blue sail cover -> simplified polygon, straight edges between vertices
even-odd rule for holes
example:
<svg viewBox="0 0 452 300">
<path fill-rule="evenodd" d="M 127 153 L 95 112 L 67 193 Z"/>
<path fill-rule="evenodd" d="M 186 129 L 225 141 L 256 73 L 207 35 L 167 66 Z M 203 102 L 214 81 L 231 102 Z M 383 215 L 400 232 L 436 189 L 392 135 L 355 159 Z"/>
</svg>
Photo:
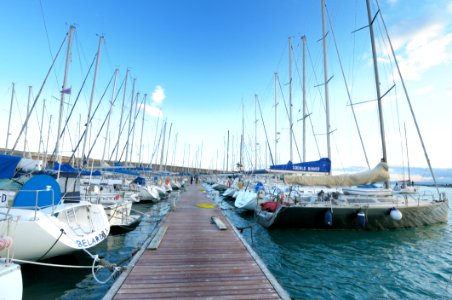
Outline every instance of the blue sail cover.
<svg viewBox="0 0 452 300">
<path fill-rule="evenodd" d="M 87 175 L 98 176 L 102 175 L 101 171 L 98 170 L 94 171 L 89 171 L 77 168 L 75 168 L 71 165 L 67 163 L 65 163 L 61 164 L 61 168 L 58 162 L 55 162 L 54 165 L 54 170 L 62 172 L 76 173 L 80 173 L 80 175 Z"/>
<path fill-rule="evenodd" d="M 21 159 L 21 157 L 17 156 L 6 155 L 0 154 L 0 179 L 9 179 L 14 177 L 16 168 L 18 164 Z"/>
<path fill-rule="evenodd" d="M 27 181 L 23 185 L 18 192 L 15 198 L 13 203 L 13 207 L 19 207 L 29 209 L 34 209 L 36 206 L 41 208 L 50 206 L 53 204 L 55 205 L 59 203 L 61 199 L 61 192 L 60 187 L 58 183 L 55 179 L 48 175 L 37 175 L 32 177 Z"/>
<path fill-rule="evenodd" d="M 331 170 L 331 162 L 329 158 L 322 158 L 317 161 L 305 162 L 294 164 L 290 161 L 286 164 L 270 166 L 270 170 L 276 171 L 289 172 L 314 172 L 329 173 Z"/>
</svg>

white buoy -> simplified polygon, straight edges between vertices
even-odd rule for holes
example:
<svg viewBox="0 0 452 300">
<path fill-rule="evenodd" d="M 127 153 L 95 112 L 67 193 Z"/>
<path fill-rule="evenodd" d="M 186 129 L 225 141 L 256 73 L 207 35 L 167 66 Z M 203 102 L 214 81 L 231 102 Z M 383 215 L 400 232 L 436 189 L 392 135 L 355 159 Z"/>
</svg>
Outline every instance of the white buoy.
<svg viewBox="0 0 452 300">
<path fill-rule="evenodd" d="M 392 208 L 390 212 L 390 216 L 393 220 L 398 221 L 400 221 L 402 218 L 402 214 L 398 209 L 394 207 L 395 208 Z"/>
</svg>

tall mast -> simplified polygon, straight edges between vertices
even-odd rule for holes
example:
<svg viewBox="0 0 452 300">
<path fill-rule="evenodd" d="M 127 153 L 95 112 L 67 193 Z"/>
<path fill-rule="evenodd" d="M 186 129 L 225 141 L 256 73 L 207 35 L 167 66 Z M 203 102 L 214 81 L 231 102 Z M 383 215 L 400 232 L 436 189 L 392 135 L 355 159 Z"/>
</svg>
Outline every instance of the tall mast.
<svg viewBox="0 0 452 300">
<path fill-rule="evenodd" d="M 275 83 L 274 81 L 275 89 L 275 162 L 273 163 L 277 164 L 277 150 L 278 138 L 277 119 L 277 111 L 278 101 L 277 94 L 278 96 L 277 89 L 278 77 L 278 73 L 276 72 L 274 73 L 275 79 Z"/>
<path fill-rule="evenodd" d="M 124 87 L 122 104 L 121 111 L 119 126 L 118 131 L 118 138 L 116 150 L 116 156 L 115 160 L 118 161 L 119 145 L 121 133 L 122 127 L 123 129 L 123 125 L 122 123 L 124 110 L 126 94 L 127 86 L 128 79 L 129 69 L 127 69 L 126 74 Z"/>
<path fill-rule="evenodd" d="M 323 45 L 324 67 L 324 76 L 325 98 L 326 121 L 327 150 L 328 152 L 328 158 L 331 159 L 330 136 L 330 119 L 329 104 L 328 81 L 328 76 L 327 55 L 326 34 L 326 30 L 325 7 L 325 0 L 321 0 L 322 10 L 322 21 Z"/>
<path fill-rule="evenodd" d="M 168 154 L 170 143 L 171 134 L 172 130 L 172 123 L 170 123 L 170 127 L 168 135 L 168 141 L 167 143 L 168 145 L 166 149 L 165 160 L 165 166 L 167 166 L 168 158 Z"/>
<path fill-rule="evenodd" d="M 80 165 L 83 166 L 88 162 L 85 162 L 85 152 L 87 140 L 89 133 L 91 117 L 92 104 L 95 92 L 96 83 L 97 79 L 97 75 L 100 58 L 100 52 L 103 39 L 103 35 L 102 34 L 99 38 L 98 49 L 97 51 L 96 62 L 94 73 L 93 83 L 91 93 L 89 106 L 88 111 L 87 121 L 86 123 L 84 140 L 80 158 L 81 162 Z"/>
<path fill-rule="evenodd" d="M 50 135 L 50 131 L 52 123 L 52 119 L 53 115 L 50 115 L 49 121 L 48 124 L 48 129 L 47 133 L 46 146 L 44 152 L 44 157 L 43 168 L 45 168 L 47 167 L 48 153 L 48 147 Z"/>
<path fill-rule="evenodd" d="M 303 96 L 303 151 L 303 162 L 306 162 L 306 118 L 307 114 L 306 95 L 306 54 L 305 56 L 306 50 L 306 36 L 304 35 L 300 38 L 302 39 L 303 51 L 303 59 L 302 57 L 303 65 L 303 87 L 302 85 L 303 92 L 302 90 Z"/>
<path fill-rule="evenodd" d="M 142 110 L 142 125 L 141 130 L 140 143 L 139 162 L 141 165 L 142 161 L 142 152 L 143 146 L 142 142 L 143 136 L 144 127 L 145 111 L 146 99 L 147 95 L 145 92 L 141 108 Z"/>
<path fill-rule="evenodd" d="M 290 157 L 290 161 L 293 161 L 293 141 L 292 139 L 293 135 L 292 130 L 293 130 L 292 109 L 292 39 L 293 38 L 289 37 L 289 131 Z"/>
<path fill-rule="evenodd" d="M 240 171 L 244 169 L 243 149 L 244 143 L 244 100 L 242 96 L 242 130 L 241 137 L 240 154 L 240 165 L 241 167 Z"/>
<path fill-rule="evenodd" d="M 258 121 L 257 116 L 257 94 L 255 94 L 255 141 L 254 146 L 255 144 L 254 166 L 254 170 L 257 170 L 257 145 L 258 147 L 257 138 L 257 125 Z"/>
<path fill-rule="evenodd" d="M 105 136 L 105 140 L 104 145 L 101 162 L 102 165 L 104 162 L 105 155 L 106 153 L 107 143 L 109 136 L 109 131 L 111 115 L 113 106 L 116 89 L 117 76 L 119 71 L 118 69 L 115 69 L 113 86 L 112 91 L 110 103 L 110 106 L 108 114 L 107 125 Z"/>
<path fill-rule="evenodd" d="M 70 28 L 68 44 L 66 59 L 65 71 L 61 93 L 59 116 L 57 135 L 57 139 L 56 143 L 55 152 L 57 156 L 57 160 L 60 164 L 61 163 L 60 158 L 61 160 L 60 154 L 59 156 L 60 141 L 60 134 L 63 120 L 64 106 L 64 100 L 66 92 L 66 88 L 68 72 L 70 60 L 71 52 L 71 48 L 73 33 L 75 29 L 76 28 L 72 25 L 71 24 Z"/>
<path fill-rule="evenodd" d="M 25 157 L 25 154 L 27 150 L 27 140 L 28 124 L 28 120 L 27 120 L 25 125 L 24 138 L 24 146 L 23 157 Z M 28 88 L 29 92 L 28 93 L 27 110 L 27 116 L 29 115 L 30 111 L 30 103 L 32 92 L 32 86 L 29 86 Z"/>
<path fill-rule="evenodd" d="M 130 148 L 130 162 L 132 162 L 133 158 L 133 152 L 135 140 L 135 130 L 137 121 L 138 113 L 138 102 L 140 93 L 138 91 L 136 94 L 135 101 L 135 105 L 134 118 L 132 128 L 132 140 Z"/>
<path fill-rule="evenodd" d="M 375 82 L 376 88 L 378 108 L 380 125 L 381 140 L 382 146 L 382 161 L 387 162 L 386 144 L 385 139 L 385 134 L 383 116 L 382 104 L 381 97 L 379 75 L 378 71 L 377 58 L 375 43 L 374 39 L 373 24 L 371 12 L 370 4 L 369 0 L 366 0 L 367 9 L 370 35 L 372 50 L 374 69 Z M 385 186 L 390 185 L 386 181 Z"/>
<path fill-rule="evenodd" d="M 6 138 L 5 153 L 6 154 L 7 152 L 9 139 L 10 131 L 11 118 L 12 112 L 13 102 L 15 91 L 15 84 L 13 81 L 12 85 L 12 89 L 10 105 L 8 121 L 8 126 Z"/>
<path fill-rule="evenodd" d="M 165 140 L 166 134 L 166 128 L 167 122 L 165 119 L 164 124 L 162 129 L 163 135 L 162 146 L 161 150 L 160 165 L 160 170 L 161 172 L 163 167 L 164 153 Z"/>
<path fill-rule="evenodd" d="M 46 99 L 43 99 L 43 103 L 41 119 L 40 134 L 39 139 L 38 150 L 38 154 L 40 158 L 41 152 L 41 143 L 43 147 L 43 129 L 44 121 L 45 105 Z"/>
<path fill-rule="evenodd" d="M 127 164 L 128 160 L 129 144 L 129 136 L 131 132 L 132 113 L 134 101 L 135 86 L 136 82 L 136 78 L 134 78 L 133 81 L 132 91 L 131 98 L 131 103 L 129 111 L 129 115 L 128 128 L 127 135 L 126 150 L 126 154 L 125 161 Z"/>
<path fill-rule="evenodd" d="M 226 161 L 226 170 L 228 173 L 229 168 L 228 170 L 229 166 L 229 142 L 230 134 L 229 136 L 229 131 L 228 129 L 227 142 L 227 146 Z"/>
</svg>

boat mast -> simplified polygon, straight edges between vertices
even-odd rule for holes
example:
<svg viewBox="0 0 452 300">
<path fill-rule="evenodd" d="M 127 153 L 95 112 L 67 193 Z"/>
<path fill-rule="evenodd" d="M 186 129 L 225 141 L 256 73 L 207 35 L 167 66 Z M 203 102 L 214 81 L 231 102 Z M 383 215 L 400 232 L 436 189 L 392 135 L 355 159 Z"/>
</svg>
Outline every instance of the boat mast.
<svg viewBox="0 0 452 300">
<path fill-rule="evenodd" d="M 289 134 L 290 154 L 290 161 L 293 161 L 293 150 L 292 131 L 293 127 L 292 112 L 292 39 L 293 38 L 289 37 Z"/>
<path fill-rule="evenodd" d="M 278 73 L 276 72 L 274 73 L 275 79 L 275 166 L 277 163 L 277 149 L 278 139 L 277 120 L 277 111 L 278 101 L 277 94 L 278 96 L 277 89 L 278 77 Z"/>
<path fill-rule="evenodd" d="M 373 22 L 369 0 L 366 0 L 367 11 L 368 15 L 369 28 L 371 43 L 373 60 L 374 70 L 375 82 L 377 97 L 378 111 L 379 113 L 380 129 L 382 148 L 382 156 L 383 154 L 382 161 L 387 162 L 386 144 L 385 139 L 385 135 L 382 105 L 380 87 L 379 74 L 378 72 L 377 57 L 374 36 L 373 26 Z M 389 184 L 388 182 L 385 182 L 385 187 L 388 188 Z"/>
<path fill-rule="evenodd" d="M 114 81 L 113 85 L 111 98 L 110 102 L 110 106 L 108 114 L 107 125 L 105 136 L 105 140 L 102 157 L 101 161 L 101 165 L 105 164 L 104 163 L 105 154 L 106 154 L 107 141 L 109 138 L 109 131 L 111 115 L 114 101 L 116 89 L 117 76 L 119 71 L 118 69 L 115 69 L 114 76 Z"/>
<path fill-rule="evenodd" d="M 244 162 L 243 155 L 244 137 L 244 100 L 242 96 L 242 130 L 241 137 L 240 154 L 240 171 L 244 170 L 244 165 L 243 167 Z"/>
<path fill-rule="evenodd" d="M 44 149 L 43 142 L 43 129 L 44 121 L 45 105 L 46 99 L 43 99 L 43 103 L 41 119 L 40 133 L 38 147 L 38 159 L 40 158 L 41 154 L 41 143 Z"/>
<path fill-rule="evenodd" d="M 229 162 L 229 142 L 230 136 L 229 131 L 228 129 L 227 142 L 226 157 L 226 172 L 228 172 Z"/>
<path fill-rule="evenodd" d="M 130 162 L 134 161 L 133 160 L 133 152 L 135 141 L 135 134 L 138 115 L 139 110 L 137 109 L 139 108 L 138 104 L 140 93 L 141 92 L 137 92 L 136 94 L 135 101 L 134 122 L 133 120 L 132 130 L 131 135 L 132 133 L 132 140 L 130 148 Z"/>
<path fill-rule="evenodd" d="M 125 81 L 123 95 L 121 111 L 119 126 L 118 131 L 119 129 L 118 136 L 116 151 L 116 156 L 115 161 L 118 161 L 119 147 L 120 140 L 122 129 L 123 124 L 122 123 L 124 110 L 125 102 L 127 88 L 127 84 L 128 80 L 129 69 L 128 68 L 126 72 Z"/>
<path fill-rule="evenodd" d="M 306 36 L 304 35 L 300 38 L 302 39 L 303 53 L 302 61 L 303 61 L 303 84 L 302 88 L 303 100 L 303 151 L 303 162 L 306 162 L 306 118 L 307 114 L 306 95 L 306 55 L 305 56 L 306 48 Z"/>
<path fill-rule="evenodd" d="M 331 161 L 330 133 L 330 117 L 329 106 L 328 77 L 327 55 L 326 34 L 326 30 L 325 7 L 325 0 L 321 0 L 322 10 L 322 20 L 323 46 L 324 68 L 324 76 L 325 98 L 326 121 L 327 150 L 328 152 L 328 157 Z"/>
<path fill-rule="evenodd" d="M 73 33 L 75 29 L 75 26 L 71 25 L 70 27 L 68 44 L 67 51 L 66 59 L 65 70 L 62 88 L 61 92 L 59 116 L 58 124 L 57 137 L 55 152 L 57 156 L 57 160 L 60 165 L 61 163 L 61 156 L 59 155 L 60 141 L 60 134 L 63 120 L 64 106 L 64 100 L 66 92 L 66 88 L 68 72 L 70 60 L 71 52 L 71 48 Z"/>
<path fill-rule="evenodd" d="M 45 168 L 47 167 L 48 155 L 48 147 L 50 135 L 50 130 L 52 126 L 51 127 L 52 121 L 52 119 L 53 115 L 50 115 L 48 126 L 47 134 L 46 145 L 44 152 L 44 157 L 43 168 Z"/>
<path fill-rule="evenodd" d="M 8 126 L 6 140 L 5 150 L 5 154 L 7 153 L 9 138 L 10 132 L 11 116 L 12 112 L 13 102 L 15 91 L 15 84 L 13 81 L 12 86 L 12 91 L 11 96 L 10 107 L 8 121 Z"/>
<path fill-rule="evenodd" d="M 94 73 L 93 83 L 91 93 L 87 119 L 85 130 L 85 133 L 83 145 L 81 153 L 80 162 L 80 166 L 86 166 L 84 165 L 88 162 L 85 162 L 85 153 L 87 138 L 89 134 L 90 124 L 91 120 L 91 116 L 92 104 L 95 92 L 96 83 L 97 79 L 97 75 L 100 58 L 100 53 L 102 42 L 104 37 L 102 34 L 99 38 L 98 49 L 97 51 L 96 62 Z"/>
<path fill-rule="evenodd" d="M 132 121 L 132 113 L 134 102 L 135 86 L 136 82 L 136 78 L 134 78 L 133 81 L 131 99 L 131 103 L 129 111 L 128 129 L 127 133 L 126 152 L 125 161 L 127 165 L 128 160 L 129 146 L 129 138 L 131 133 Z"/>
<path fill-rule="evenodd" d="M 172 121 L 170 124 L 170 127 L 168 135 L 168 140 L 167 145 L 168 145 L 166 149 L 165 160 L 165 167 L 168 166 L 168 155 L 171 138 L 172 128 Z"/>
<path fill-rule="evenodd" d="M 139 161 L 140 165 L 142 162 L 142 152 L 143 146 L 142 141 L 143 137 L 145 113 L 145 108 L 147 95 L 145 92 L 144 96 L 141 108 L 142 108 L 142 125 L 141 129 L 140 142 Z"/>
<path fill-rule="evenodd" d="M 160 171 L 164 170 L 163 169 L 164 150 L 166 134 L 166 128 L 167 122 L 165 119 L 164 124 L 162 129 L 163 135 L 162 146 L 161 150 L 160 165 Z"/>
<path fill-rule="evenodd" d="M 257 170 L 257 153 L 258 155 L 257 148 L 258 145 L 257 140 L 257 121 L 258 123 L 257 114 L 257 94 L 255 94 L 255 144 L 254 142 L 255 148 L 254 166 L 254 170 Z"/>
<path fill-rule="evenodd" d="M 25 154 L 27 150 L 27 141 L 28 123 L 28 119 L 26 123 L 25 122 L 24 140 L 24 146 L 23 157 L 25 157 Z M 28 91 L 27 111 L 27 117 L 30 113 L 30 103 L 32 92 L 32 86 L 29 86 L 28 89 L 29 93 Z"/>
</svg>

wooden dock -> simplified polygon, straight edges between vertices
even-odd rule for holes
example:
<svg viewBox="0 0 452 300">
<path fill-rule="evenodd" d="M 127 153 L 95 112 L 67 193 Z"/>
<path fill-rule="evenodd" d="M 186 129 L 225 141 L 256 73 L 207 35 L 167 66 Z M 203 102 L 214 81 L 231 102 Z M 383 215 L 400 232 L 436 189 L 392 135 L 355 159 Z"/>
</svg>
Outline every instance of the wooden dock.
<svg viewBox="0 0 452 300">
<path fill-rule="evenodd" d="M 132 260 L 127 269 L 119 277 L 103 299 L 145 299 L 166 298 L 203 299 L 291 299 L 278 283 L 253 251 L 218 208 L 209 208 L 214 203 L 201 192 L 201 185 L 188 185 L 180 200 L 174 210 L 170 212 L 155 235 Z"/>
</svg>

